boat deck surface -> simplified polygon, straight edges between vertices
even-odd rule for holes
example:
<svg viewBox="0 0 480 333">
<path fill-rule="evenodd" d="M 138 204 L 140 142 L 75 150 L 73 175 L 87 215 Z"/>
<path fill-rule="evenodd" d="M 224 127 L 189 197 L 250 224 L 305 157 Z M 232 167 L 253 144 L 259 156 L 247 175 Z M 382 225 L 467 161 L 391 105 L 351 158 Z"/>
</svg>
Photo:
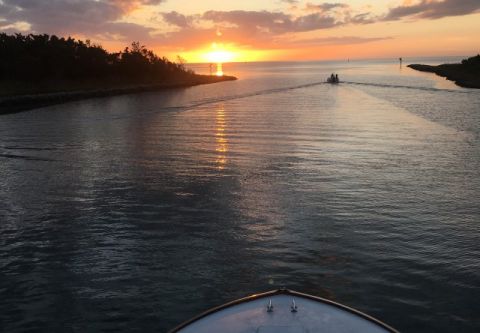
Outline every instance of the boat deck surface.
<svg viewBox="0 0 480 333">
<path fill-rule="evenodd" d="M 323 332 L 354 333 L 369 332 L 373 333 L 396 332 L 386 325 L 362 313 L 335 303 L 315 297 L 303 297 L 302 294 L 288 291 L 284 293 L 278 291 L 259 295 L 255 295 L 211 310 L 188 322 L 172 332 L 191 333 L 189 332 L 202 333 L 222 332 L 241 333 L 306 333 Z M 273 307 L 272 311 L 266 311 L 270 300 Z M 293 299 L 297 307 L 297 312 L 292 312 Z"/>
</svg>

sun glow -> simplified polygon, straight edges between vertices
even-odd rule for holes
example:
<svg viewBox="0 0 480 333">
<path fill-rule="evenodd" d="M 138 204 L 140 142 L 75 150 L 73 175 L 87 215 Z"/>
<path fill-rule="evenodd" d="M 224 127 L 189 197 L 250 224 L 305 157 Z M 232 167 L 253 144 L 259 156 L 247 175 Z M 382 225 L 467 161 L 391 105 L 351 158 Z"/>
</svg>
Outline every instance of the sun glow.
<svg viewBox="0 0 480 333">
<path fill-rule="evenodd" d="M 211 46 L 212 51 L 205 53 L 204 57 L 206 61 L 212 64 L 216 64 L 217 69 L 215 73 L 216 76 L 224 76 L 223 69 L 223 64 L 226 63 L 231 62 L 235 59 L 235 54 L 231 51 L 226 49 L 224 45 L 219 43 L 213 42 Z"/>
<path fill-rule="evenodd" d="M 266 61 L 273 58 L 275 59 L 284 53 L 280 51 L 260 50 L 256 50 L 232 49 L 231 54 L 232 52 L 233 58 L 231 62 L 243 62 L 262 61 Z M 211 64 L 216 62 L 209 61 L 207 55 L 210 54 L 208 50 L 203 49 L 181 52 L 181 56 L 186 59 L 188 63 L 202 63 Z M 168 57 L 173 59 L 179 54 L 175 52 L 166 54 Z"/>
<path fill-rule="evenodd" d="M 211 52 L 210 52 L 205 55 L 205 57 L 208 62 L 215 63 L 223 63 L 230 62 L 234 59 L 234 55 L 233 52 L 224 50 L 215 50 Z"/>
</svg>

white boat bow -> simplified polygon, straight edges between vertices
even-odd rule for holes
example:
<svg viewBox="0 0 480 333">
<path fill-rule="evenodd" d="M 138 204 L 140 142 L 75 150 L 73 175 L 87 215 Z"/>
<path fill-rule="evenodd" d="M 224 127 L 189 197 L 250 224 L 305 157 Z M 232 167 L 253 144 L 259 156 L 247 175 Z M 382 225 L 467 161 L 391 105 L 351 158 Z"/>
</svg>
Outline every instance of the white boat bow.
<svg viewBox="0 0 480 333">
<path fill-rule="evenodd" d="M 373 333 L 398 332 L 394 329 L 374 318 L 356 310 L 329 300 L 285 289 L 281 289 L 243 298 L 209 310 L 173 329 L 170 333 L 213 333 L 217 332 L 228 333 L 312 333 L 319 332 L 358 333 L 369 332 Z"/>
</svg>

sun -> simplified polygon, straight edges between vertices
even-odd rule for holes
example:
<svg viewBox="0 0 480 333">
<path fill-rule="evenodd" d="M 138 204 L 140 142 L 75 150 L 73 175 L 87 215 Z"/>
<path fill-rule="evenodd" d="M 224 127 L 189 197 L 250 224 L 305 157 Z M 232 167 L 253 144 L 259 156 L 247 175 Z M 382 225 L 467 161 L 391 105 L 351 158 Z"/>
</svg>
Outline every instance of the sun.
<svg viewBox="0 0 480 333">
<path fill-rule="evenodd" d="M 215 50 L 211 52 L 210 52 L 205 55 L 205 57 L 208 62 L 215 63 L 225 63 L 230 62 L 234 59 L 234 55 L 233 52 L 225 50 Z"/>
</svg>

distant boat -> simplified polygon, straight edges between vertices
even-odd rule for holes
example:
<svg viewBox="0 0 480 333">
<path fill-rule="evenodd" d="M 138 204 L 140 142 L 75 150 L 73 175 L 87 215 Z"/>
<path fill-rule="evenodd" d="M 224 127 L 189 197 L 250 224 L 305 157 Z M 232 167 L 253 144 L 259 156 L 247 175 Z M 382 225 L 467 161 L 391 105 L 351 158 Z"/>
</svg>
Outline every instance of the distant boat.
<svg viewBox="0 0 480 333">
<path fill-rule="evenodd" d="M 286 289 L 280 289 L 243 298 L 209 310 L 186 322 L 173 329 L 170 333 L 211 333 L 215 332 L 236 333 L 295 333 L 320 332 L 339 333 L 354 332 L 358 333 L 369 332 L 373 333 L 398 332 L 380 321 L 358 311 L 332 301 Z"/>
<path fill-rule="evenodd" d="M 338 76 L 339 75 L 334 75 L 332 74 L 331 76 L 327 78 L 327 83 L 336 84 L 340 83 Z"/>
</svg>

